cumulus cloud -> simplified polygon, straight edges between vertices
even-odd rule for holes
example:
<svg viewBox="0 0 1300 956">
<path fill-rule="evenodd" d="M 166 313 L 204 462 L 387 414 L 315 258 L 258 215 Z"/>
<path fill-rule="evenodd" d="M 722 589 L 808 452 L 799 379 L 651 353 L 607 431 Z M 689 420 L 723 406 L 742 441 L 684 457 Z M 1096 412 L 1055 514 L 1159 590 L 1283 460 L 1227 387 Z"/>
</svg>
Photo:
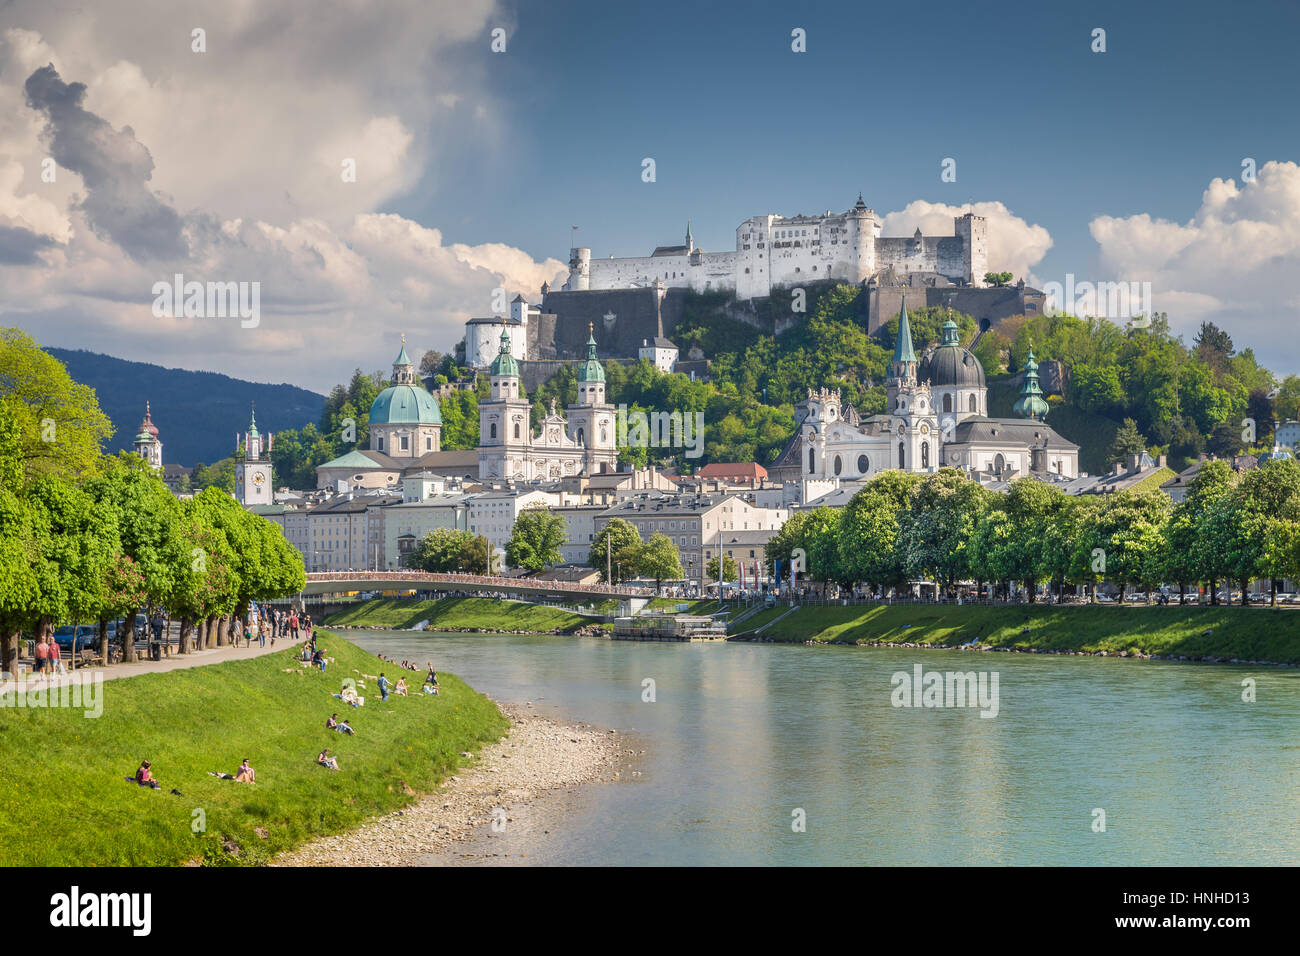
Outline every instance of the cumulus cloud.
<svg viewBox="0 0 1300 956">
<path fill-rule="evenodd" d="M 1252 345 L 1265 361 L 1282 369 L 1300 364 L 1295 275 L 1300 274 L 1300 166 L 1292 162 L 1268 162 L 1259 168 L 1255 181 L 1240 185 L 1230 179 L 1213 179 L 1201 195 L 1201 203 L 1186 223 L 1172 222 L 1141 214 L 1126 217 L 1098 216 L 1090 222 L 1090 230 L 1099 247 L 1103 278 L 1151 283 L 1154 309 L 1167 312 L 1174 329 L 1190 336 L 1204 319 L 1230 330 L 1238 347 Z"/>
<path fill-rule="evenodd" d="M 911 236 L 919 227 L 924 235 L 952 235 L 954 218 L 970 211 L 988 220 L 988 271 L 1006 271 L 1034 286 L 1038 281 L 1033 275 L 1033 267 L 1040 262 L 1052 245 L 1052 239 L 1047 229 L 1039 225 L 1032 225 L 1013 213 L 1001 202 L 982 202 L 958 206 L 917 200 L 907 205 L 904 209 L 884 215 L 881 222 L 883 236 Z"/>
<path fill-rule="evenodd" d="M 498 287 L 536 299 L 540 284 L 564 275 L 564 263 L 498 244 L 448 243 L 442 230 L 381 210 L 419 182 L 437 188 L 438 143 L 472 141 L 489 157 L 509 115 L 492 102 L 483 74 L 485 57 L 464 52 L 469 41 L 486 43 L 489 27 L 510 24 L 491 0 L 394 0 L 324 5 L 312 0 L 283 0 L 275 5 L 231 0 L 217 7 L 185 1 L 84 7 L 68 18 L 41 0 L 14 0 L 4 6 L 7 29 L 0 30 L 0 324 L 22 324 L 46 344 L 84 348 L 181 367 L 210 369 L 257 380 L 286 381 L 323 391 L 358 367 L 384 368 L 402 331 L 414 348 L 448 349 L 462 337 L 465 318 L 490 313 Z M 255 328 L 242 328 L 236 319 L 155 317 L 153 286 L 180 274 L 189 282 L 259 282 L 262 317 Z M 206 53 L 193 52 L 190 33 L 197 25 L 206 29 Z M 57 162 L 54 181 L 41 177 L 43 162 Z"/>
</svg>

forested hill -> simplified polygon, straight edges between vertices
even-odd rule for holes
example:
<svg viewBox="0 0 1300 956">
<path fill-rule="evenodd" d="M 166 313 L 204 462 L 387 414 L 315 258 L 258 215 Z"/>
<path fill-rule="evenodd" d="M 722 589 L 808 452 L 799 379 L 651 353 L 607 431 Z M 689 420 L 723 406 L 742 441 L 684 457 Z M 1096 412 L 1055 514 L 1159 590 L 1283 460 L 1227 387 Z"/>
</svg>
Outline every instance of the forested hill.
<svg viewBox="0 0 1300 956">
<path fill-rule="evenodd" d="M 212 463 L 232 454 L 236 435 L 248 427 L 250 406 L 256 404 L 258 430 L 275 432 L 297 428 L 320 419 L 325 397 L 289 384 L 274 385 L 249 382 L 216 373 L 167 368 L 87 351 L 49 348 L 44 350 L 64 364 L 74 380 L 95 388 L 100 406 L 116 428 L 107 450 L 130 449 L 148 401 L 163 444 L 164 462 L 192 466 L 200 462 Z"/>
</svg>

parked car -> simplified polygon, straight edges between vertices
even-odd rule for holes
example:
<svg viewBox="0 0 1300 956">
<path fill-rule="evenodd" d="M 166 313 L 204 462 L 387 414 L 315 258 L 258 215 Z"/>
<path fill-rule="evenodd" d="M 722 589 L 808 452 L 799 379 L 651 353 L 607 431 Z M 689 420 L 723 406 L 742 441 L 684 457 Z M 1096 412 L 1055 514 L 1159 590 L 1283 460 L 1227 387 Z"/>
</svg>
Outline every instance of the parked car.
<svg viewBox="0 0 1300 956">
<path fill-rule="evenodd" d="M 94 647 L 98 638 L 98 630 L 96 625 L 64 625 L 55 629 L 54 639 L 61 651 L 73 654 L 79 653 L 82 649 Z"/>
</svg>

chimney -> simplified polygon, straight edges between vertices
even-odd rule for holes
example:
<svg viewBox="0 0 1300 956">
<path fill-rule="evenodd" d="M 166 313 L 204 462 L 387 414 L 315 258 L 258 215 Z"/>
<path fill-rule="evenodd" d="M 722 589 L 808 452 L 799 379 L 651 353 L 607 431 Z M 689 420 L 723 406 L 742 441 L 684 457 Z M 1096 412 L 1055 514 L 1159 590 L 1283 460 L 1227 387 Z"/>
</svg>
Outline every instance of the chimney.
<svg viewBox="0 0 1300 956">
<path fill-rule="evenodd" d="M 1167 467 L 1167 456 L 1164 454 L 1160 454 L 1162 455 L 1158 456 L 1157 463 L 1158 467 L 1163 468 Z"/>
<path fill-rule="evenodd" d="M 1127 468 L 1129 474 L 1136 474 L 1139 470 L 1140 454 L 1129 454 Z"/>
</svg>

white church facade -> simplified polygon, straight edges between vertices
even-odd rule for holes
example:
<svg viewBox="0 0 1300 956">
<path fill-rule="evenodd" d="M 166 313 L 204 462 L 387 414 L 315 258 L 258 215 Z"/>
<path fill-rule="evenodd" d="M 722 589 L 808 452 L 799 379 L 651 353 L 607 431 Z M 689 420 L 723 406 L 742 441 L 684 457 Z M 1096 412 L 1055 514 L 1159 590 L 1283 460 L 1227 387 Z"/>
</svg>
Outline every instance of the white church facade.
<svg viewBox="0 0 1300 956">
<path fill-rule="evenodd" d="M 881 237 L 881 221 L 859 196 L 857 204 L 845 212 L 788 218 L 773 214 L 751 217 L 737 226 L 735 251 L 709 253 L 695 247 L 688 223 L 684 245 L 657 247 L 649 257 L 593 259 L 589 248 L 571 248 L 569 277 L 562 289 L 569 291 L 620 289 L 650 287 L 658 280 L 670 288 L 688 288 L 698 292 L 731 291 L 741 300 L 770 295 L 773 289 L 822 279 L 858 283 L 887 270 L 901 276 L 911 273 L 940 274 L 958 284 L 980 287 L 987 269 L 987 221 L 969 212 L 955 218 L 952 236 L 923 236 L 919 229 L 910 237 Z"/>
<path fill-rule="evenodd" d="M 1003 479 L 1033 473 L 1078 478 L 1078 446 L 1066 440 L 1042 421 L 1048 409 L 1037 380 L 1037 365 L 1030 354 L 1015 419 L 989 418 L 985 373 L 977 358 L 958 343 L 958 326 L 950 319 L 944 324 L 942 344 L 918 360 L 914 350 L 904 301 L 887 387 L 886 413 L 863 418 L 833 390 L 808 391 L 807 412 L 791 452 L 798 451 L 803 501 L 812 500 L 844 481 L 862 480 L 891 469 L 928 474 L 946 466 L 961 469 L 974 478 L 988 476 Z"/>
</svg>

